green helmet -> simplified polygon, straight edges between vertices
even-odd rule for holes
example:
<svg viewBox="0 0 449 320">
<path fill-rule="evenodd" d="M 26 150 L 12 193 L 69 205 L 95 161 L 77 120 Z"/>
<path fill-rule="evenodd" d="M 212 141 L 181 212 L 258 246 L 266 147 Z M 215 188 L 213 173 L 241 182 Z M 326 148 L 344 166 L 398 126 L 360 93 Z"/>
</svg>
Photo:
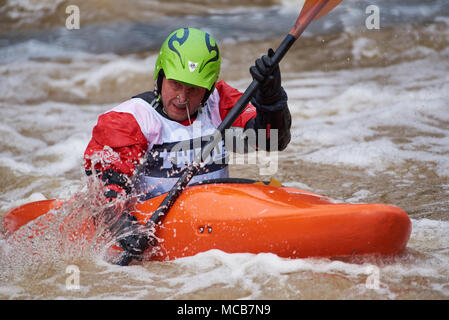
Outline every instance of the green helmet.
<svg viewBox="0 0 449 320">
<path fill-rule="evenodd" d="M 205 88 L 209 91 L 212 91 L 219 75 L 221 60 L 217 43 L 213 37 L 207 33 L 201 30 L 193 28 L 180 28 L 171 33 L 165 41 L 162 46 L 155 65 L 154 79 L 160 79 L 160 72 L 162 69 L 166 78 L 176 80 L 186 84 Z M 160 83 L 158 85 L 160 89 Z"/>
</svg>

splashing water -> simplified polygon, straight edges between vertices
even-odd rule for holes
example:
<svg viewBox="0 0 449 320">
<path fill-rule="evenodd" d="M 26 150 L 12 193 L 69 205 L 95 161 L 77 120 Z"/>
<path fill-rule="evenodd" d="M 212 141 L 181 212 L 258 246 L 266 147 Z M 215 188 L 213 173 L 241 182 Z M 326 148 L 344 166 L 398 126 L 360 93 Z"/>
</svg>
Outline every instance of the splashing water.
<svg viewBox="0 0 449 320">
<path fill-rule="evenodd" d="M 25 225 L 4 239 L 0 239 L 0 264 L 2 265 L 0 279 L 25 279 L 31 275 L 35 277 L 44 277 L 48 274 L 52 274 L 57 269 L 72 264 L 87 264 L 99 258 L 110 263 L 115 263 L 121 251 L 116 244 L 121 240 L 137 232 L 148 237 L 153 237 L 154 229 L 148 228 L 126 218 L 127 214 L 133 211 L 134 201 L 128 198 L 118 198 L 113 202 L 108 202 L 103 196 L 105 188 L 98 179 L 92 178 L 89 183 L 79 190 L 69 199 Z M 147 259 L 159 249 L 155 247 L 144 254 L 143 258 Z"/>
</svg>

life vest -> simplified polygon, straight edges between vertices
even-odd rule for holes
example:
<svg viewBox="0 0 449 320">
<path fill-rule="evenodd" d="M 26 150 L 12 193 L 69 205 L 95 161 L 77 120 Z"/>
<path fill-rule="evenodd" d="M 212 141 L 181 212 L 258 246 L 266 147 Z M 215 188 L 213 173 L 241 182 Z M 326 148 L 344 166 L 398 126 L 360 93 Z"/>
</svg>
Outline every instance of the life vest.
<svg viewBox="0 0 449 320">
<path fill-rule="evenodd" d="M 206 103 L 198 112 L 197 116 L 190 126 L 186 126 L 165 117 L 157 111 L 159 103 L 152 91 L 136 96 L 114 108 L 110 111 L 132 113 L 149 143 L 147 151 L 142 163 L 139 167 L 136 175 L 137 179 L 135 187 L 144 200 L 169 191 L 183 173 L 183 169 L 193 162 L 217 129 L 221 121 L 218 108 L 218 93 L 212 94 Z M 192 179 L 190 183 L 195 183 L 206 180 L 224 178 L 229 178 L 228 161 L 228 156 L 223 139 L 204 162 L 206 163 Z"/>
</svg>

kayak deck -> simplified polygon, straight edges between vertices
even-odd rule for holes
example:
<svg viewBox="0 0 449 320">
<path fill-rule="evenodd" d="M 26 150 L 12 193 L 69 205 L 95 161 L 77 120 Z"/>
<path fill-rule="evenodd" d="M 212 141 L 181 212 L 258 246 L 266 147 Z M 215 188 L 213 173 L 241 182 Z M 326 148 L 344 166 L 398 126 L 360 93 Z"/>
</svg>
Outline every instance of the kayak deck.
<svg viewBox="0 0 449 320">
<path fill-rule="evenodd" d="M 394 206 L 379 204 L 356 204 L 336 203 L 325 197 L 307 191 L 291 188 L 266 185 L 239 183 L 215 183 L 188 187 L 180 196 L 156 230 L 155 236 L 159 239 L 157 253 L 150 256 L 152 260 L 166 261 L 192 255 L 212 249 L 217 249 L 230 253 L 273 253 L 281 257 L 292 258 L 321 257 L 340 257 L 365 254 L 394 255 L 402 253 L 405 249 L 411 233 L 411 223 L 407 214 L 401 209 Z M 62 205 L 60 200 L 45 200 L 29 203 L 12 210 L 5 215 L 3 221 L 4 228 L 11 234 L 25 224 L 45 213 Z M 162 195 L 138 204 L 134 213 L 140 224 L 145 224 L 166 195 Z"/>
</svg>

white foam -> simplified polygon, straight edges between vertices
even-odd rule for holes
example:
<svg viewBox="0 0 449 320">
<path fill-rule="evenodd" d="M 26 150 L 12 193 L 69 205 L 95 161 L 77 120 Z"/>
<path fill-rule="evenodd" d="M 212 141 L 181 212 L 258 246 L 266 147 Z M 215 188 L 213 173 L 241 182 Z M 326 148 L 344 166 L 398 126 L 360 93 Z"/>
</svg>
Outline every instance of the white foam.
<svg viewBox="0 0 449 320">
<path fill-rule="evenodd" d="M 289 104 L 294 115 L 302 119 L 293 124 L 293 137 L 291 147 L 297 144 L 301 147 L 294 147 L 294 155 L 303 160 L 319 163 L 348 165 L 379 170 L 385 170 L 389 165 L 400 164 L 407 160 L 422 161 L 436 164 L 436 172 L 442 176 L 448 176 L 449 168 L 449 159 L 444 155 L 449 153 L 449 129 L 444 126 L 442 121 L 448 121 L 447 103 L 449 96 L 447 76 L 449 69 L 441 60 L 446 58 L 442 57 L 436 55 L 423 59 L 382 68 L 372 68 L 360 69 L 356 72 L 339 71 L 320 74 L 316 72 L 291 75 L 287 78 L 298 78 L 292 81 L 286 80 L 285 85 L 290 96 Z M 385 79 L 386 85 L 382 86 L 378 81 L 381 76 Z"/>
<path fill-rule="evenodd" d="M 296 274 L 299 279 L 304 272 L 318 274 L 336 275 L 350 279 L 367 279 L 373 266 L 379 270 L 381 284 L 379 293 L 394 298 L 396 294 L 391 292 L 389 286 L 393 283 L 404 281 L 410 277 L 431 277 L 435 282 L 431 287 L 438 287 L 438 283 L 449 277 L 449 258 L 447 250 L 431 258 L 422 258 L 417 255 L 399 257 L 393 260 L 381 259 L 376 262 L 367 257 L 366 262 L 350 263 L 325 259 L 285 259 L 269 253 L 255 254 L 230 254 L 217 250 L 211 250 L 192 257 L 183 258 L 172 262 L 184 268 L 184 274 L 168 279 L 169 285 L 180 288 L 171 298 L 175 298 L 180 296 L 216 285 L 225 284 L 232 287 L 241 286 L 251 294 L 244 298 L 257 299 L 263 289 L 258 279 L 266 279 L 275 278 L 279 281 L 291 274 Z M 412 219 L 413 229 L 408 248 L 423 253 L 433 253 L 435 249 L 445 248 L 449 242 L 449 222 L 424 219 L 418 220 Z M 371 291 L 363 285 L 354 287 L 356 291 L 354 297 L 359 296 L 356 292 L 362 293 Z M 449 289 L 442 287 L 440 291 L 449 296 Z"/>
<path fill-rule="evenodd" d="M 52 43 L 45 43 L 35 39 L 31 39 L 26 41 L 0 48 L 0 64 L 7 64 L 17 62 L 23 63 L 31 59 L 66 59 L 70 58 L 85 59 L 94 55 L 75 49 L 68 50 L 62 47 Z"/>
<path fill-rule="evenodd" d="M 374 40 L 366 38 L 359 38 L 354 41 L 353 40 L 352 46 L 353 44 L 352 54 L 355 60 L 360 60 L 363 58 L 373 58 L 381 55 L 381 52 L 380 52 L 376 42 Z"/>
<path fill-rule="evenodd" d="M 20 150 L 22 152 L 39 149 L 46 145 L 44 143 L 38 139 L 32 137 L 28 137 L 21 134 L 14 128 L 4 123 L 0 123 L 0 142 L 3 146 L 7 146 L 11 148 Z"/>
<path fill-rule="evenodd" d="M 305 3 L 305 0 L 282 0 L 281 3 L 282 9 L 285 10 L 294 11 L 299 13 L 303 7 Z"/>
<path fill-rule="evenodd" d="M 449 221 L 445 221 L 433 220 L 424 218 L 418 220 L 416 219 L 412 219 L 413 228 L 411 238 L 410 245 L 417 249 L 433 250 L 434 249 L 448 248 L 449 240 Z"/>
<path fill-rule="evenodd" d="M 102 110 L 98 107 L 91 108 L 91 115 L 80 112 L 80 107 L 61 103 L 45 103 L 45 104 L 33 107 L 21 106 L 22 114 L 14 116 L 12 112 L 8 120 L 11 124 L 17 127 L 23 127 L 27 130 L 34 127 L 43 134 L 40 138 L 24 136 L 7 124 L 0 124 L 0 131 L 4 132 L 0 141 L 3 147 L 13 150 L 0 156 L 0 163 L 14 171 L 30 174 L 44 175 L 53 174 L 57 176 L 74 169 L 80 167 L 83 153 L 90 138 L 90 132 L 94 124 L 95 111 Z M 11 154 L 16 148 L 21 151 L 18 155 Z M 93 117 L 93 119 L 85 120 Z"/>
<path fill-rule="evenodd" d="M 369 196 L 372 193 L 368 190 L 362 189 L 354 193 L 351 198 L 348 198 L 344 200 L 348 203 L 357 203 Z"/>
<path fill-rule="evenodd" d="M 157 56 L 153 55 L 142 60 L 130 59 L 125 58 L 115 59 L 109 62 L 105 63 L 98 67 L 83 73 L 78 74 L 70 80 L 70 83 L 60 82 L 57 86 L 63 88 L 67 88 L 68 86 L 76 87 L 75 83 L 84 83 L 83 89 L 86 91 L 89 90 L 99 90 L 102 84 L 107 81 L 114 81 L 119 85 L 123 85 L 130 81 L 130 77 L 134 77 L 139 74 L 146 75 L 152 74 Z"/>
<path fill-rule="evenodd" d="M 148 81 L 148 88 L 152 85 L 152 73 L 157 55 L 150 55 L 143 59 L 132 56 L 128 57 L 121 57 L 114 54 L 98 54 L 78 53 L 71 51 L 69 55 L 63 50 L 51 45 L 38 44 L 37 48 L 48 55 L 44 58 L 51 60 L 41 62 L 33 59 L 39 58 L 39 50 L 34 50 L 35 46 L 32 40 L 16 46 L 31 46 L 29 54 L 23 52 L 19 48 L 17 53 L 12 49 L 0 48 L 0 62 L 6 62 L 6 64 L 0 64 L 0 102 L 11 103 L 23 103 L 47 101 L 55 98 L 59 100 L 69 101 L 74 100 L 85 100 L 101 94 L 113 95 L 122 88 L 132 90 L 136 81 Z M 7 54 L 3 57 L 6 61 L 2 61 L 2 53 L 5 49 Z M 63 58 L 62 62 L 58 62 L 58 58 Z M 34 58 L 29 60 L 30 54 Z M 69 58 L 71 63 L 66 63 Z"/>
<path fill-rule="evenodd" d="M 277 284 L 285 289 L 286 285 L 283 281 L 287 279 L 289 275 L 296 274 L 297 279 L 303 277 L 308 278 L 308 274 L 320 274 L 333 275 L 357 282 L 362 278 L 362 285 L 354 285 L 351 290 L 355 290 L 351 296 L 355 298 L 371 291 L 364 283 L 373 270 L 378 270 L 380 278 L 380 288 L 375 291 L 385 297 L 394 298 L 398 295 L 391 291 L 390 286 L 394 283 L 405 281 L 411 277 L 430 277 L 436 282 L 430 286 L 435 287 L 449 275 L 449 256 L 441 255 L 436 259 L 411 258 L 407 255 L 391 260 L 373 260 L 367 257 L 366 262 L 351 263 L 326 259 L 285 259 L 269 253 L 264 253 L 255 255 L 246 253 L 236 254 L 230 254 L 217 250 L 211 250 L 191 257 L 176 260 L 172 263 L 184 268 L 183 274 L 167 280 L 170 286 L 178 288 L 169 298 L 177 298 L 215 286 L 223 285 L 234 288 L 238 287 L 249 294 L 243 299 L 257 299 L 262 295 L 263 289 L 259 279 L 276 279 Z M 447 244 L 448 224 L 440 221 L 412 220 L 414 229 L 409 248 L 421 251 L 433 251 L 432 247 L 427 247 L 428 235 L 435 239 L 444 236 L 434 245 L 438 248 Z M 447 296 L 448 290 L 443 287 L 439 290 Z M 419 242 L 422 242 L 423 247 L 415 245 Z"/>
<path fill-rule="evenodd" d="M 8 0 L 3 9 L 6 12 L 7 16 L 13 19 L 20 19 L 24 23 L 29 23 L 37 21 L 45 17 L 50 14 L 54 13 L 58 7 L 58 5 L 64 2 L 64 0 L 48 0 L 44 1 L 24 0 Z"/>
<path fill-rule="evenodd" d="M 82 165 L 83 161 L 82 157 L 85 149 L 90 138 L 87 133 L 82 133 L 70 137 L 66 140 L 63 140 L 56 144 L 36 152 L 36 156 L 49 156 L 54 158 L 50 161 L 46 161 L 36 167 L 38 174 L 51 174 L 55 176 L 61 175 L 67 172 L 78 168 Z"/>
</svg>

